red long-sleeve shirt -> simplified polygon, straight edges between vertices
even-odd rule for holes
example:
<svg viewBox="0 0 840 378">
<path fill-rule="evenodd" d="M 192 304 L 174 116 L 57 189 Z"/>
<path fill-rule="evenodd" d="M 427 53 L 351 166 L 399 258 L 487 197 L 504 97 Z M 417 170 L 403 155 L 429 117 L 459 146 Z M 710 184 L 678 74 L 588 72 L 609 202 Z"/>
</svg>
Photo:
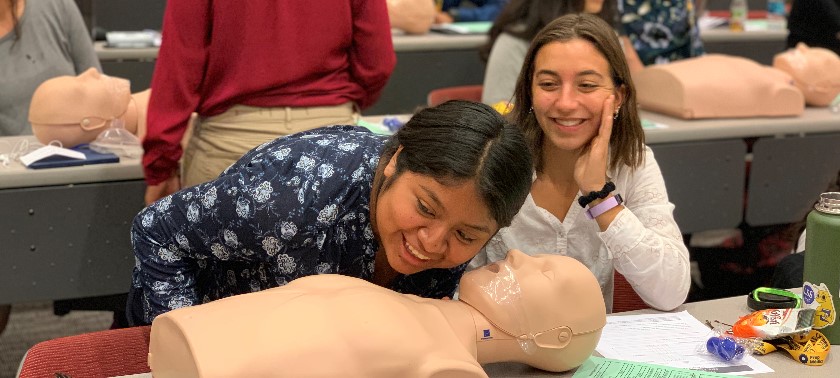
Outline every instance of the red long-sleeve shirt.
<svg viewBox="0 0 840 378">
<path fill-rule="evenodd" d="M 148 109 L 147 134 L 143 142 L 144 151 L 143 164 L 147 183 L 153 185 L 166 180 L 177 167 L 182 153 L 180 142 L 185 132 L 190 114 L 195 110 L 203 117 L 217 115 L 238 104 L 261 107 L 299 107 L 336 105 L 352 101 L 364 108 L 375 102 L 388 80 L 396 62 L 385 0 L 320 0 L 314 1 L 292 0 L 180 0 L 168 2 L 164 15 L 161 46 L 152 80 L 152 94 Z"/>
</svg>

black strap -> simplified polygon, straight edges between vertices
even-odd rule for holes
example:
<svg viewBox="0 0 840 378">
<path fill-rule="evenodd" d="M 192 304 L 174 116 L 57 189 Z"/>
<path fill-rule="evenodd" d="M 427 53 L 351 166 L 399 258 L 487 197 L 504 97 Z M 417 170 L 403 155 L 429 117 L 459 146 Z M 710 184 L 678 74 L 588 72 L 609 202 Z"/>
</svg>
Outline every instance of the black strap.
<svg viewBox="0 0 840 378">
<path fill-rule="evenodd" d="M 592 191 L 588 194 L 584 196 L 578 197 L 578 202 L 581 207 L 586 207 L 590 203 L 596 199 L 601 199 L 605 198 L 612 192 L 617 188 L 614 183 L 608 180 L 600 191 Z"/>
</svg>

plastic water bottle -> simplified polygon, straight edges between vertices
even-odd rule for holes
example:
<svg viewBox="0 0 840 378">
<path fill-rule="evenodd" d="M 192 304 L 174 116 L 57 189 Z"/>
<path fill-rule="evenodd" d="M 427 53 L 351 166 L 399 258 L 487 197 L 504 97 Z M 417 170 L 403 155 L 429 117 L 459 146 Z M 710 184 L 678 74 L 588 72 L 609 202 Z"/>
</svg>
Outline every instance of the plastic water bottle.
<svg viewBox="0 0 840 378">
<path fill-rule="evenodd" d="M 768 30 L 786 30 L 786 19 L 785 4 L 784 0 L 767 0 L 767 14 L 766 18 L 767 26 Z"/>
<path fill-rule="evenodd" d="M 745 30 L 745 26 L 748 15 L 748 7 L 747 0 L 731 0 L 730 5 L 730 14 L 729 25 L 731 30 L 740 32 Z"/>
<path fill-rule="evenodd" d="M 840 192 L 830 192 L 821 194 L 819 202 L 806 218 L 806 248 L 803 275 L 804 282 L 803 291 L 803 307 L 816 309 L 813 328 L 819 330 L 829 339 L 830 343 L 835 345 L 840 344 L 840 321 L 836 312 L 840 305 Z"/>
</svg>

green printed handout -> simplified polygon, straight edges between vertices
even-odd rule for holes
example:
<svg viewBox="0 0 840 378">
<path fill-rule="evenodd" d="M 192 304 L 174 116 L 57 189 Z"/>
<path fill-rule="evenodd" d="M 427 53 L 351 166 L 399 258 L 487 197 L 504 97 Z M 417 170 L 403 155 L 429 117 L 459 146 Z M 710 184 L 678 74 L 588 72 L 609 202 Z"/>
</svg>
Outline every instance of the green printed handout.
<svg viewBox="0 0 840 378">
<path fill-rule="evenodd" d="M 730 378 L 733 376 L 717 373 L 678 368 L 674 368 L 666 366 L 641 363 L 629 361 L 617 360 L 591 356 L 585 363 L 578 368 L 572 378 L 645 378 L 649 377 L 664 378 L 708 378 L 725 377 Z"/>
</svg>

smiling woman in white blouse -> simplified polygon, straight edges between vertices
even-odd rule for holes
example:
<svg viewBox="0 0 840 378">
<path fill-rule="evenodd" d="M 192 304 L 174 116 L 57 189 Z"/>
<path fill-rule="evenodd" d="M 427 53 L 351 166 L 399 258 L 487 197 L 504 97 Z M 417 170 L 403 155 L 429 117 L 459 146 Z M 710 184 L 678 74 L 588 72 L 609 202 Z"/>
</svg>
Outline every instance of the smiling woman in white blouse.
<svg viewBox="0 0 840 378">
<path fill-rule="evenodd" d="M 608 311 L 612 310 L 614 270 L 622 273 L 645 302 L 652 307 L 669 311 L 685 301 L 690 285 L 688 252 L 673 216 L 674 205 L 669 202 L 663 177 L 651 150 L 644 143 L 644 135 L 637 110 L 635 89 L 618 38 L 610 25 L 597 16 L 586 14 L 569 14 L 551 22 L 534 39 L 526 56 L 514 95 L 515 105 L 512 115 L 523 130 L 534 155 L 535 169 L 530 195 L 510 226 L 501 230 L 471 263 L 472 268 L 503 259 L 509 249 L 518 249 L 532 253 L 555 253 L 573 257 L 585 264 L 598 278 Z"/>
</svg>

